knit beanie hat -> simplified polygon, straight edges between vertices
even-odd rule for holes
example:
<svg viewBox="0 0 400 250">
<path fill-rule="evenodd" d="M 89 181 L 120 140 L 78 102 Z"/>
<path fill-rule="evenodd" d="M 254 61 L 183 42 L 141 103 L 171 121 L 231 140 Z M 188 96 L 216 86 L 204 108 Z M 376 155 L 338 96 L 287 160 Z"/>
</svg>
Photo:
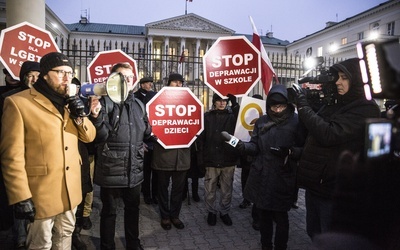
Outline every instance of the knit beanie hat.
<svg viewBox="0 0 400 250">
<path fill-rule="evenodd" d="M 175 73 L 171 73 L 169 76 L 167 86 L 169 86 L 171 82 L 171 81 L 175 81 L 177 80 L 182 82 L 183 83 L 184 81 L 183 76 L 181 74 Z"/>
<path fill-rule="evenodd" d="M 40 61 L 40 73 L 43 77 L 45 75 L 52 69 L 59 66 L 70 66 L 72 69 L 73 67 L 67 56 L 61 53 L 57 52 L 52 52 L 43 56 Z"/>
</svg>

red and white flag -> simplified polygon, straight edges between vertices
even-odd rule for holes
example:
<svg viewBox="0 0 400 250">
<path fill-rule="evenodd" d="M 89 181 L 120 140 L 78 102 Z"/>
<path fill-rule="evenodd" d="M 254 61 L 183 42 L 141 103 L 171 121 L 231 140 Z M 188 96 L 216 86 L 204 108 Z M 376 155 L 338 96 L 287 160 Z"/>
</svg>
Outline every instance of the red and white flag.
<svg viewBox="0 0 400 250">
<path fill-rule="evenodd" d="M 261 55 L 261 83 L 262 83 L 265 95 L 268 95 L 268 93 L 271 87 L 272 80 L 273 76 L 278 81 L 276 74 L 273 68 L 270 60 L 264 47 L 255 25 L 251 16 L 249 16 L 253 29 L 253 33 L 252 44 L 260 51 Z"/>
</svg>

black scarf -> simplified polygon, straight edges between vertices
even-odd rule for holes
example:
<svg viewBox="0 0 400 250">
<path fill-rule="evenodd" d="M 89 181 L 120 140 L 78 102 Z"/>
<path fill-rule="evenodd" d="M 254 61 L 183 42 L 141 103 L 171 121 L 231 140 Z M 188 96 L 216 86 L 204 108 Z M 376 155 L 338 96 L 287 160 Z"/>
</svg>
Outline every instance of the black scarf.
<svg viewBox="0 0 400 250">
<path fill-rule="evenodd" d="M 274 126 L 282 123 L 286 121 L 293 115 L 294 111 L 294 107 L 290 104 L 288 104 L 287 108 L 281 112 L 279 113 L 275 112 L 270 109 L 270 106 L 267 107 L 267 114 L 270 119 L 262 128 L 261 130 L 261 134 L 263 134 L 267 132 L 270 128 Z"/>
<path fill-rule="evenodd" d="M 33 87 L 51 101 L 56 108 L 60 113 L 63 117 L 64 115 L 64 108 L 67 102 L 66 101 L 66 97 L 56 92 L 52 89 L 50 87 L 47 83 L 43 78 L 39 77 L 38 81 L 33 85 Z"/>
</svg>

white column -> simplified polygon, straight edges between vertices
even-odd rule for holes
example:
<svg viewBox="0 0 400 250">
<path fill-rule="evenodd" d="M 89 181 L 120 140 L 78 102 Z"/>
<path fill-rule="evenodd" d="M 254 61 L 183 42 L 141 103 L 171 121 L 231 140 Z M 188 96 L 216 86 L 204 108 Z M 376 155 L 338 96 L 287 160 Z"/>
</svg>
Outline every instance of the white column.
<svg viewBox="0 0 400 250">
<path fill-rule="evenodd" d="M 199 79 L 199 62 L 201 59 L 199 57 L 200 54 L 199 53 L 201 45 L 201 41 L 202 40 L 198 39 L 196 41 L 196 48 L 195 53 L 196 61 L 194 65 L 195 65 L 194 74 L 194 78 L 193 80 Z"/>
<path fill-rule="evenodd" d="M 20 23 L 26 21 L 41 28 L 45 29 L 45 0 L 6 0 L 6 17 L 7 27 L 9 27 Z"/>
<path fill-rule="evenodd" d="M 179 64 L 179 60 L 178 63 L 178 73 L 182 74 L 183 78 L 187 80 L 187 76 L 185 74 L 185 63 L 183 62 Z M 180 58 L 180 57 L 185 49 L 186 49 L 186 39 L 183 37 L 181 37 L 180 48 L 180 53 L 178 59 L 179 57 L 178 61 Z M 185 60 L 187 60 L 186 57 Z"/>
</svg>

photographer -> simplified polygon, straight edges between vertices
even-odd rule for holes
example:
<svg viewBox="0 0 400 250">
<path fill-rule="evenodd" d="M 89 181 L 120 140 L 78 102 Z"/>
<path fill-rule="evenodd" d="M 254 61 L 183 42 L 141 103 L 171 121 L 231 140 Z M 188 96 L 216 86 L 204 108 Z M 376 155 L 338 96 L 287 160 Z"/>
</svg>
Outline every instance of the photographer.
<svg viewBox="0 0 400 250">
<path fill-rule="evenodd" d="M 331 105 L 322 106 L 318 112 L 314 112 L 310 106 L 304 93 L 300 87 L 296 84 L 293 88 L 296 94 L 295 99 L 300 119 L 304 124 L 308 131 L 308 136 L 299 165 L 297 181 L 300 188 L 304 188 L 306 192 L 305 196 L 307 213 L 306 218 L 308 235 L 312 238 L 317 235 L 330 230 L 332 218 L 332 195 L 336 184 L 337 166 L 339 156 L 344 150 L 357 154 L 363 150 L 365 118 L 376 118 L 380 116 L 380 110 L 376 103 L 365 99 L 358 58 L 353 58 L 334 65 L 330 68 L 330 72 L 335 76 L 338 96 L 336 102 Z"/>
</svg>

